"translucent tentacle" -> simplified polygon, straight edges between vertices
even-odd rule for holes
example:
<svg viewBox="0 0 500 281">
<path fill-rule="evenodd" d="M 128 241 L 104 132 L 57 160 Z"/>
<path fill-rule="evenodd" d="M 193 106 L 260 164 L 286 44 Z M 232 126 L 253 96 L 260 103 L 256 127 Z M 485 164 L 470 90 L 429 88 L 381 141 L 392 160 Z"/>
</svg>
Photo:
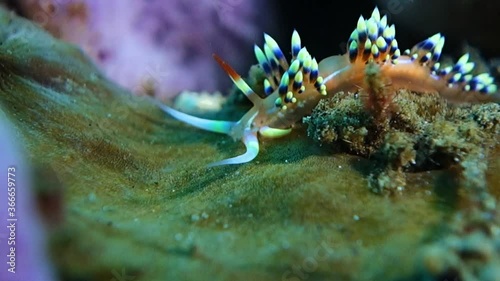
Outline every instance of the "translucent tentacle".
<svg viewBox="0 0 500 281">
<path fill-rule="evenodd" d="M 227 121 L 213 120 L 205 119 L 193 116 L 183 113 L 163 104 L 159 103 L 158 104 L 162 110 L 170 115 L 174 118 L 181 121 L 189 124 L 193 126 L 205 130 L 220 133 L 226 134 L 230 134 L 231 130 L 236 124 L 236 122 Z"/>
<path fill-rule="evenodd" d="M 246 163 L 251 161 L 258 155 L 259 151 L 259 145 L 257 135 L 255 132 L 251 132 L 248 128 L 244 134 L 242 140 L 246 147 L 246 151 L 244 154 L 231 158 L 209 164 L 208 167 L 211 167 L 223 165 L 239 164 Z"/>
</svg>

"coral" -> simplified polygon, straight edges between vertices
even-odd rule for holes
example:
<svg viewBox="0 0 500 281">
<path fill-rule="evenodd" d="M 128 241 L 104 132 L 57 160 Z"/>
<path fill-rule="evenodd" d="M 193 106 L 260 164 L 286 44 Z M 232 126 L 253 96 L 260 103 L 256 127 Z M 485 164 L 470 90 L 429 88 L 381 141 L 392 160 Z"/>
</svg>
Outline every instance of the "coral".
<svg viewBox="0 0 500 281">
<path fill-rule="evenodd" d="M 22 14 L 38 23 L 56 36 L 81 47 L 105 73 L 111 79 L 138 94 L 150 94 L 162 99 L 175 96 L 183 90 L 198 91 L 213 91 L 229 87 L 229 82 L 220 73 L 210 57 L 213 52 L 223 53 L 239 67 L 248 64 L 250 57 L 241 54 L 240 47 L 250 44 L 257 34 L 258 26 L 262 27 L 266 26 L 267 18 L 260 18 L 258 11 L 262 9 L 271 10 L 263 0 L 249 2 L 240 0 L 168 1 L 152 0 L 154 1 L 116 0 L 103 1 L 95 0 L 23 0 L 18 3 Z"/>
</svg>

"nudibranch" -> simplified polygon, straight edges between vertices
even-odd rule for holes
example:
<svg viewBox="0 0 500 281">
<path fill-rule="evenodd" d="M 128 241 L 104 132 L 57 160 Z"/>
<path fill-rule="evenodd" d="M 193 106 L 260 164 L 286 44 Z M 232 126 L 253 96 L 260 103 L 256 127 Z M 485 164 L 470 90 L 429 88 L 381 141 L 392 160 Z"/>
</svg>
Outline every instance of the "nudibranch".
<svg viewBox="0 0 500 281">
<path fill-rule="evenodd" d="M 465 54 L 452 66 L 440 67 L 439 59 L 446 39 L 439 32 L 402 53 L 395 38 L 395 25 L 388 25 L 387 16 L 381 17 L 379 10 L 375 7 L 369 19 L 360 16 L 358 22 L 347 43 L 347 53 L 328 57 L 319 62 L 301 44 L 301 39 L 297 31 L 293 31 L 291 39 L 291 61 L 287 60 L 277 43 L 271 36 L 264 34 L 265 43 L 262 48 L 254 45 L 254 52 L 259 65 L 266 77 L 263 82 L 264 94 L 259 95 L 225 62 L 215 54 L 214 58 L 235 84 L 253 104 L 252 108 L 237 122 L 204 119 L 186 114 L 162 104 L 160 108 L 176 119 L 205 130 L 229 135 L 236 140 L 242 140 L 247 150 L 241 155 L 210 164 L 210 167 L 229 164 L 239 164 L 251 161 L 258 155 L 259 149 L 258 136 L 273 138 L 281 137 L 291 132 L 292 125 L 311 112 L 321 99 L 342 91 L 370 90 L 365 76 L 374 69 L 383 77 L 392 92 L 402 88 L 421 93 L 436 92 L 452 102 L 492 101 L 498 98 L 497 87 L 492 76 L 487 73 L 472 75 L 475 64 L 469 61 L 469 55 Z"/>
</svg>

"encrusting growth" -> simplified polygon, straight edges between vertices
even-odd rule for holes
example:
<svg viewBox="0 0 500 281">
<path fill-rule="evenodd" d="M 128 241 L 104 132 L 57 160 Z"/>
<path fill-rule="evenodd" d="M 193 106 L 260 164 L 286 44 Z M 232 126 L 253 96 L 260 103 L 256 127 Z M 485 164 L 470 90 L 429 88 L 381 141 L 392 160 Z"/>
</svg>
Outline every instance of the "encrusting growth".
<svg viewBox="0 0 500 281">
<path fill-rule="evenodd" d="M 395 25 L 388 25 L 386 16 L 381 17 L 378 8 L 375 8 L 370 18 L 365 20 L 363 16 L 359 18 L 357 24 L 348 41 L 346 54 L 328 57 L 319 62 L 301 44 L 301 40 L 297 31 L 293 32 L 291 40 L 291 60 L 288 61 L 277 43 L 271 36 L 264 34 L 265 43 L 263 47 L 254 46 L 255 55 L 260 66 L 266 77 L 263 82 L 264 95 L 258 95 L 229 65 L 216 55 L 215 59 L 236 85 L 254 105 L 238 122 L 211 120 L 196 117 L 183 113 L 160 103 L 162 110 L 179 120 L 205 130 L 226 134 L 244 143 L 247 150 L 243 155 L 213 163 L 208 166 L 246 163 L 258 156 L 259 148 L 258 136 L 276 138 L 288 134 L 295 123 L 311 112 L 321 99 L 339 92 L 353 92 L 360 89 L 368 94 L 366 102 L 368 111 L 382 119 L 389 113 L 391 102 L 395 92 L 399 89 L 406 89 L 420 93 L 437 92 L 443 97 L 452 102 L 485 102 L 499 100 L 497 88 L 492 77 L 487 73 L 472 75 L 475 64 L 469 61 L 469 54 L 464 54 L 454 66 L 441 67 L 439 62 L 445 39 L 439 32 L 402 53 L 395 38 Z"/>
</svg>

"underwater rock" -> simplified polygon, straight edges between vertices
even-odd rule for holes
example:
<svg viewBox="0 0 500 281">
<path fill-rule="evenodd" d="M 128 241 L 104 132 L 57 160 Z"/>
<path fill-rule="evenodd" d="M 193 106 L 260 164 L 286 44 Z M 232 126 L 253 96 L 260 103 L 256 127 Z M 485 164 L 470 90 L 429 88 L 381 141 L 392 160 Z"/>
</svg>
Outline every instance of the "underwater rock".
<svg viewBox="0 0 500 281">
<path fill-rule="evenodd" d="M 299 127 L 286 138 L 262 142 L 259 158 L 247 164 L 206 169 L 205 164 L 242 152 L 243 148 L 228 137 L 199 131 L 166 116 L 150 98 L 136 96 L 107 80 L 87 56 L 73 45 L 57 40 L 28 21 L 0 8 L 0 104 L 26 148 L 28 161 L 50 168 L 64 187 L 63 221 L 50 234 L 50 252 L 59 280 L 121 280 L 137 281 L 174 280 L 413 280 L 423 273 L 420 256 L 412 254 L 446 234 L 440 227 L 450 225 L 449 219 L 465 200 L 458 195 L 459 189 L 439 189 L 440 171 L 406 174 L 406 191 L 397 197 L 381 197 L 366 191 L 366 174 L 361 172 L 370 167 L 370 160 L 344 153 L 334 154 L 324 147 L 318 147 Z M 498 199 L 499 163 L 490 163 L 486 180 L 493 196 Z M 496 127 L 485 110 L 475 118 L 489 131 Z M 491 274 L 492 269 L 485 268 L 483 274 Z M 489 156 L 498 158 L 499 151 Z"/>
<path fill-rule="evenodd" d="M 213 62 L 211 53 L 220 53 L 234 61 L 239 68 L 249 63 L 250 53 L 240 53 L 241 46 L 252 44 L 260 29 L 269 23 L 268 19 L 260 16 L 258 10 L 272 10 L 263 0 L 249 2 L 240 0 L 168 1 L 78 0 L 22 0 L 17 4 L 22 14 L 36 22 L 57 37 L 80 46 L 104 72 L 109 78 L 137 94 L 147 94 L 162 98 L 173 97 L 183 90 L 200 91 L 212 91 L 228 88 L 229 82 Z"/>
</svg>

